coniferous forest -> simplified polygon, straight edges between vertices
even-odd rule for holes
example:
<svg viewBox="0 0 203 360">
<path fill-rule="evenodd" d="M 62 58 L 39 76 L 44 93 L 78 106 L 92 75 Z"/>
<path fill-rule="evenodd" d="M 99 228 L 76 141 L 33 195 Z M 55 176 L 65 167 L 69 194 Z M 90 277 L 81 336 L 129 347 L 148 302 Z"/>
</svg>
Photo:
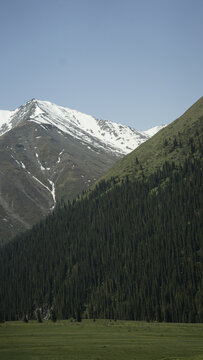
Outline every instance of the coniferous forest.
<svg viewBox="0 0 203 360">
<path fill-rule="evenodd" d="M 185 114 L 120 161 L 90 190 L 71 202 L 58 204 L 49 216 L 30 230 L 20 235 L 0 248 L 0 321 L 38 318 L 66 319 L 99 318 L 178 322 L 203 322 L 203 282 L 202 278 L 203 252 L 203 202 L 202 179 L 203 157 L 203 98 L 200 98 Z"/>
<path fill-rule="evenodd" d="M 15 239 L 0 249 L 0 320 L 13 320 L 36 317 L 36 311 L 40 311 L 43 317 L 51 311 L 58 318 L 100 318 L 179 322 L 203 322 L 202 297 L 202 208 L 202 156 L 197 158 L 192 154 L 180 165 L 167 162 L 149 177 L 139 180 L 126 178 L 113 178 L 108 181 L 102 181 L 90 192 L 69 204 L 62 204 L 43 222 L 33 227 L 33 229 Z"/>
</svg>

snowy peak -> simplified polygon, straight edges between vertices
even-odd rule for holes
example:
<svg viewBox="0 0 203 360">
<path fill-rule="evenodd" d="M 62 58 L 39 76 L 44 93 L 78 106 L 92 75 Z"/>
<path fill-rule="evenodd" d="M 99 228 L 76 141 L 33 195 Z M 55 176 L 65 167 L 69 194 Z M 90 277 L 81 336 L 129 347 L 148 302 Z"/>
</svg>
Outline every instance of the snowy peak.
<svg viewBox="0 0 203 360">
<path fill-rule="evenodd" d="M 32 99 L 14 111 L 0 111 L 0 162 L 1 166 L 0 177 L 0 242 L 13 237 L 17 233 L 28 228 L 48 214 L 55 207 L 56 201 L 70 201 L 83 191 L 87 190 L 115 164 L 117 160 L 133 150 L 139 145 L 148 139 L 159 128 L 151 129 L 147 132 L 140 132 L 128 126 L 105 120 L 101 120 L 75 110 L 59 106 L 47 101 Z"/>
<path fill-rule="evenodd" d="M 142 142 L 148 138 L 148 136 L 129 127 L 124 125 L 115 123 L 105 120 L 100 120 L 90 115 L 88 115 L 72 109 L 61 107 L 46 101 L 36 101 L 35 111 L 29 119 L 38 123 L 51 125 L 56 127 L 62 131 L 93 146 L 97 148 L 103 148 L 106 150 L 115 152 L 121 154 L 126 154 L 130 152 Z"/>
<path fill-rule="evenodd" d="M 33 99 L 13 112 L 6 112 L 2 111 L 0 114 L 0 135 L 2 135 L 6 132 L 17 126 L 22 122 L 31 121 L 43 126 L 46 125 L 57 128 L 60 132 L 68 134 L 88 145 L 101 150 L 113 152 L 119 155 L 124 155 L 130 152 L 162 128 L 163 127 L 155 127 L 146 131 L 138 131 L 128 126 L 105 120 L 100 120 L 90 115 L 88 115 L 72 109 L 59 106 L 47 101 L 42 101 Z"/>
</svg>

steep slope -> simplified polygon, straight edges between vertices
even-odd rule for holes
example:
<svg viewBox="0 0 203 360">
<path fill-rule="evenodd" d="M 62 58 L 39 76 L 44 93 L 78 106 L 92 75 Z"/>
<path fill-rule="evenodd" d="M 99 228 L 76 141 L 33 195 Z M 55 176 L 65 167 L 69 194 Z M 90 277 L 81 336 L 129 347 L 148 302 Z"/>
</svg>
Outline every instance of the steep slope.
<svg viewBox="0 0 203 360">
<path fill-rule="evenodd" d="M 16 111 L 10 111 L 4 110 L 0 110 L 0 136 L 12 129 L 12 124 L 11 120 L 13 115 L 14 115 Z"/>
<path fill-rule="evenodd" d="M 99 178 L 121 157 L 149 138 L 152 134 L 144 134 L 124 125 L 96 119 L 89 115 L 83 114 L 77 111 L 55 105 L 49 102 L 33 99 L 14 111 L 0 111 L 0 118 L 0 229 L 0 243 L 6 242 L 17 233 L 26 229 L 41 219 L 53 209 L 57 201 L 64 201 L 71 200 L 83 191 L 87 189 Z M 159 131 L 156 128 L 150 132 Z"/>
<path fill-rule="evenodd" d="M 116 155 L 102 151 L 95 151 L 80 142 L 67 134 L 60 135 L 56 128 L 44 129 L 39 125 L 31 123 L 29 125 L 23 124 L 15 128 L 0 138 L 0 160 L 1 164 L 0 179 L 0 209 L 1 231 L 0 237 L 6 240 L 19 230 L 27 228 L 34 223 L 38 221 L 50 211 L 55 206 L 56 200 L 64 200 L 71 199 L 84 190 L 85 190 L 113 164 L 117 159 Z"/>
<path fill-rule="evenodd" d="M 183 148 L 184 152 L 173 149 L 174 155 L 169 161 L 161 162 L 161 167 L 152 166 L 154 170 L 151 175 L 143 174 L 141 179 L 133 175 L 132 166 L 130 175 L 121 172 L 121 179 L 117 176 L 106 181 L 100 181 L 93 190 L 77 201 L 56 209 L 46 220 L 0 250 L 0 318 L 5 319 L 21 319 L 25 315 L 31 318 L 35 317 L 35 310 L 40 310 L 43 316 L 47 316 L 52 308 L 59 318 L 81 317 L 90 317 L 185 322 L 203 322 L 202 295 L 202 217 L 203 204 L 202 189 L 203 149 L 200 140 L 203 134 L 202 124 L 200 111 L 196 117 L 186 121 L 180 119 L 173 123 L 173 134 L 185 140 Z M 162 133 L 160 148 L 164 146 L 166 128 Z M 185 136 L 190 133 L 189 152 L 186 152 L 188 142 Z M 142 147 L 146 147 L 148 152 L 147 141 Z M 199 108 L 199 102 L 193 107 Z"/>
<path fill-rule="evenodd" d="M 107 180 L 113 177 L 123 178 L 127 175 L 133 178 L 143 178 L 143 176 L 148 176 L 153 173 L 162 166 L 166 161 L 178 164 L 182 163 L 191 153 L 195 153 L 196 148 L 202 149 L 203 140 L 202 136 L 203 120 L 203 97 L 202 97 L 194 104 L 179 118 L 161 130 L 144 144 L 116 163 L 105 175 L 103 179 Z"/>
</svg>

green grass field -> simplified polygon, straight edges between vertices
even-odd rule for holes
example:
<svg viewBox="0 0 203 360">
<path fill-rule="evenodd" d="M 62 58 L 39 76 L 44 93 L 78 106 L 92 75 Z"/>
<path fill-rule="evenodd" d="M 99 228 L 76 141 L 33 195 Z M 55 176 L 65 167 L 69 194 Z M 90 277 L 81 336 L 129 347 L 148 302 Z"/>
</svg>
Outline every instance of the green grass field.
<svg viewBox="0 0 203 360">
<path fill-rule="evenodd" d="M 96 320 L 96 322 L 89 320 L 84 320 L 80 323 L 65 321 L 59 321 L 55 323 L 45 321 L 41 324 L 33 321 L 26 324 L 22 322 L 7 322 L 0 325 L 0 359 L 4 360 L 13 359 L 17 360 L 42 359 L 53 360 L 57 359 L 102 360 L 118 359 L 135 360 L 149 359 L 158 360 L 174 360 L 191 359 L 198 360 L 203 359 L 203 324 L 178 324 L 150 323 L 127 321 L 120 321 Z"/>
</svg>

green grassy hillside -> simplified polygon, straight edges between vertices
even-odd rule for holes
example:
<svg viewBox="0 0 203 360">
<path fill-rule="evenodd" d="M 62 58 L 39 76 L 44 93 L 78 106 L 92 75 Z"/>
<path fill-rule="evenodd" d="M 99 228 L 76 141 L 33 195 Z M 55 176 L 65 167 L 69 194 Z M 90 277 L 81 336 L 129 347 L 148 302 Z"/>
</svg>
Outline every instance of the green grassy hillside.
<svg viewBox="0 0 203 360">
<path fill-rule="evenodd" d="M 192 153 L 196 153 L 196 147 L 198 147 L 197 157 L 200 156 L 199 152 L 200 146 L 203 142 L 202 132 L 203 126 L 203 96 L 198 101 L 185 112 L 182 116 L 160 131 L 145 143 L 141 145 L 131 153 L 120 160 L 110 169 L 102 179 L 107 180 L 113 177 L 117 177 L 122 178 L 126 176 L 140 178 L 152 174 L 163 165 L 166 161 L 181 164 Z"/>
</svg>

